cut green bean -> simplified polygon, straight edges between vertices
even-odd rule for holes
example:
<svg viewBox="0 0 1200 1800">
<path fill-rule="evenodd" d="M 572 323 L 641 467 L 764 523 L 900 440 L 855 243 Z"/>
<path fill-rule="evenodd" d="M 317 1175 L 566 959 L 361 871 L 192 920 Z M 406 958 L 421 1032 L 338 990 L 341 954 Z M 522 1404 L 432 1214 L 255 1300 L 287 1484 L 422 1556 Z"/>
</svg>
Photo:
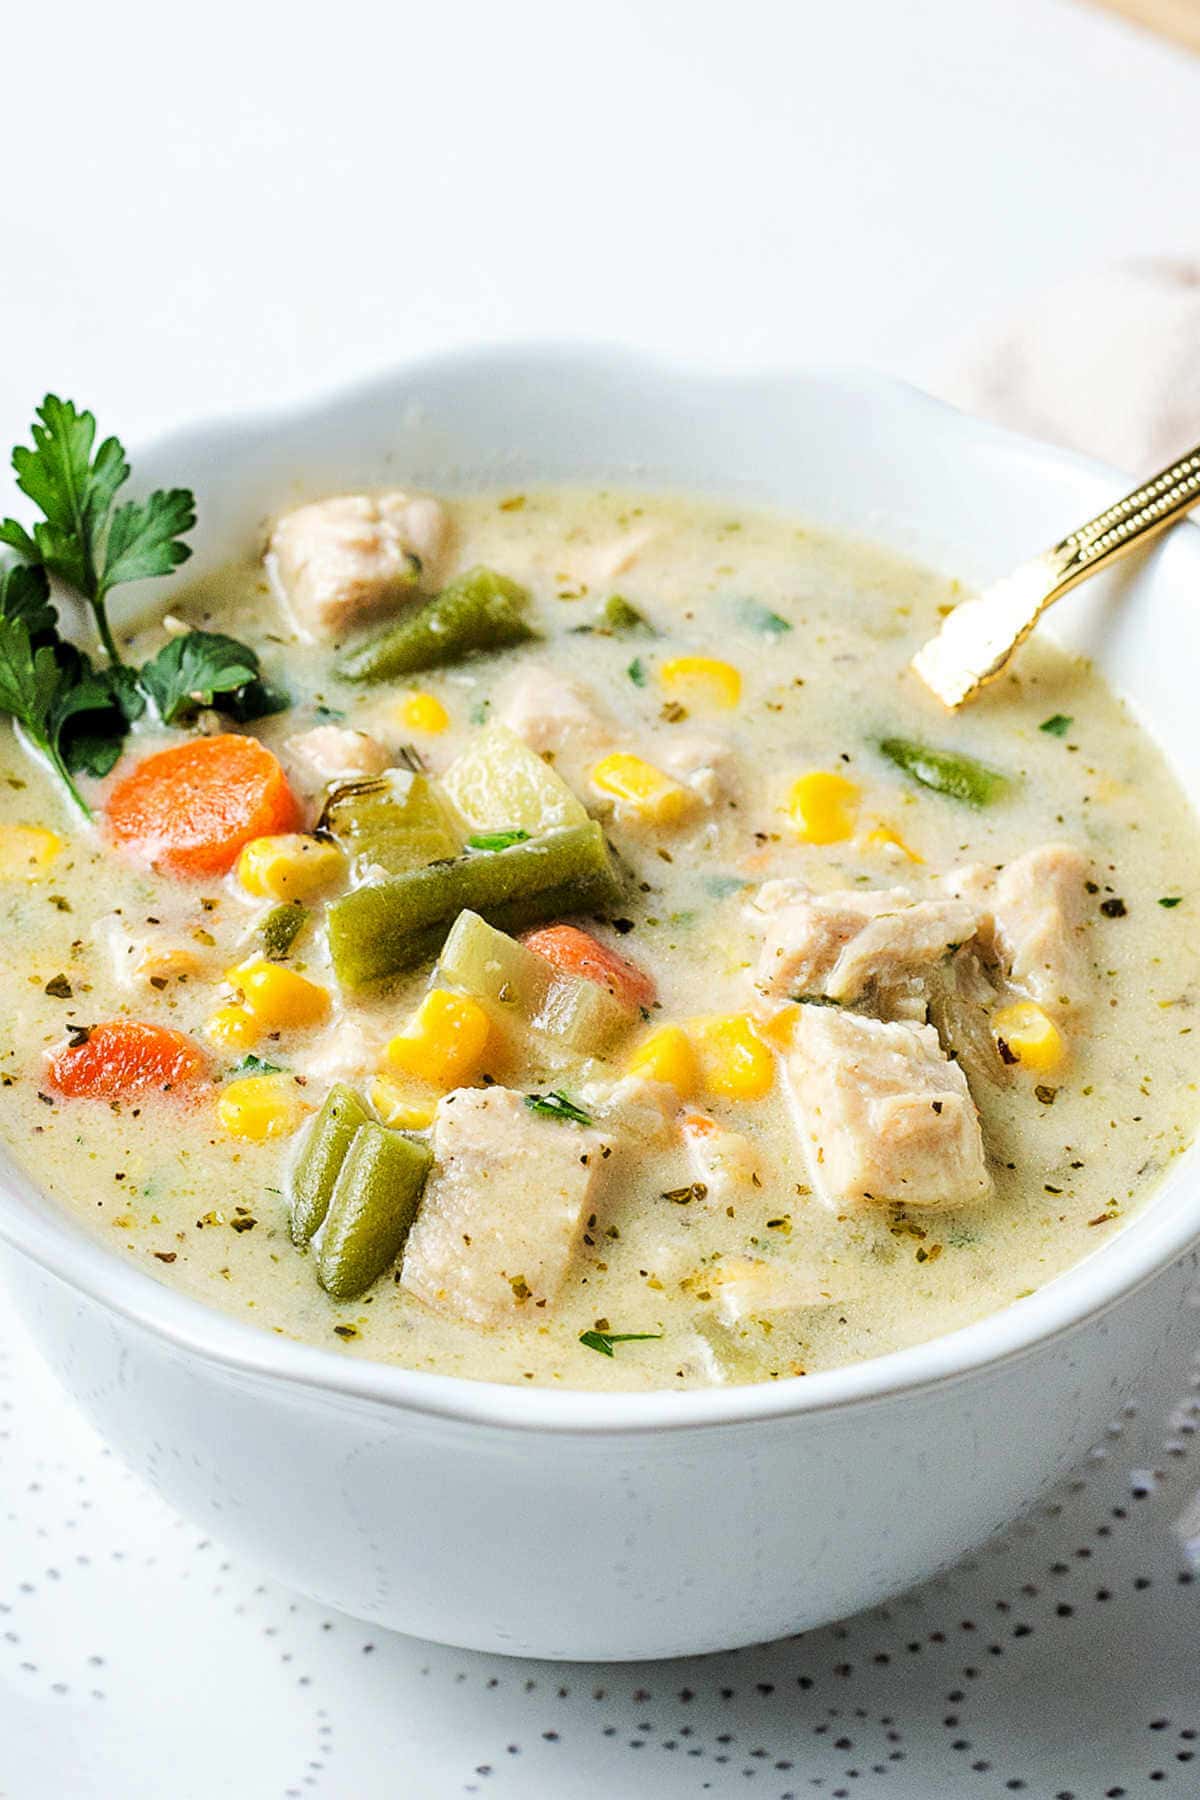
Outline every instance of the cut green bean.
<svg viewBox="0 0 1200 1800">
<path fill-rule="evenodd" d="M 412 611 L 381 634 L 343 653 L 336 665 L 342 678 L 357 681 L 380 681 L 434 667 L 457 663 L 474 654 L 501 650 L 537 636 L 525 617 L 530 597 L 526 589 L 506 577 L 480 565 L 463 575 L 418 609 Z"/>
<path fill-rule="evenodd" d="M 600 825 L 590 820 L 485 855 L 479 853 L 365 884 L 334 900 L 327 910 L 329 948 L 335 973 L 341 985 L 354 990 L 432 959 L 438 954 L 455 919 L 466 908 L 476 912 L 499 929 L 512 932 L 565 915 L 603 911 L 620 903 L 620 889 Z"/>
<path fill-rule="evenodd" d="M 1009 785 L 1009 777 L 961 753 L 937 750 L 912 740 L 892 737 L 882 740 L 878 746 L 884 756 L 921 785 L 975 807 L 981 807 L 1000 797 Z"/>
<path fill-rule="evenodd" d="M 330 1091 L 308 1131 L 293 1169 L 290 1186 L 292 1239 L 298 1245 L 306 1244 L 324 1222 L 342 1163 L 357 1130 L 370 1121 L 370 1115 L 354 1090 L 344 1084 L 336 1084 Z"/>
<path fill-rule="evenodd" d="M 272 960 L 282 960 L 288 955 L 308 916 L 306 907 L 298 902 L 284 902 L 270 909 L 260 921 L 257 930 L 265 955 Z"/>
<path fill-rule="evenodd" d="M 397 1131 L 369 1122 L 358 1129 L 345 1156 L 332 1195 L 318 1262 L 318 1278 L 322 1287 L 336 1300 L 357 1299 L 397 1260 L 413 1222 L 432 1160 L 430 1149 Z"/>
<path fill-rule="evenodd" d="M 452 858 L 462 850 L 461 835 L 435 783 L 425 774 L 395 767 L 374 778 L 343 784 L 327 800 L 317 828 L 338 842 L 361 866 L 369 865 L 394 874 Z"/>
</svg>

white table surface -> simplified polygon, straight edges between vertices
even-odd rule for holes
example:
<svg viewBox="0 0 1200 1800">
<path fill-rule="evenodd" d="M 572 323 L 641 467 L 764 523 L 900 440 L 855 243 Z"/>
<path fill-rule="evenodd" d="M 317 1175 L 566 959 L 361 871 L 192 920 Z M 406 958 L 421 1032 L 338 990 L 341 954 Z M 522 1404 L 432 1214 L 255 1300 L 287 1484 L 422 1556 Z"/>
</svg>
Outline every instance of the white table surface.
<svg viewBox="0 0 1200 1800">
<path fill-rule="evenodd" d="M 257 407 L 440 347 L 536 336 L 613 339 L 731 366 L 804 361 L 865 361 L 935 387 L 956 344 L 1069 269 L 1132 253 L 1200 250 L 1196 189 L 1200 61 L 1065 0 L 609 1 L 603 8 L 543 0 L 295 9 L 213 0 L 203 9 L 144 4 L 10 8 L 3 21 L 5 177 L 0 187 L 0 417 L 11 442 L 48 386 L 88 404 L 127 439 L 199 412 Z M 550 1670 L 430 1649 L 325 1615 L 236 1567 L 115 1464 L 0 1317 L 0 1794 L 7 1800 L 175 1800 L 519 1794 L 526 1800 L 753 1792 L 925 1800 L 946 1795 L 1200 1795 L 1197 1604 L 1171 1524 L 1200 1476 L 1186 1453 L 1196 1408 L 1171 1409 L 1186 1385 L 1191 1328 L 1116 1453 L 996 1551 L 889 1612 L 793 1644 L 663 1670 Z M 1164 1467 L 1139 1513 L 1128 1470 Z"/>
</svg>

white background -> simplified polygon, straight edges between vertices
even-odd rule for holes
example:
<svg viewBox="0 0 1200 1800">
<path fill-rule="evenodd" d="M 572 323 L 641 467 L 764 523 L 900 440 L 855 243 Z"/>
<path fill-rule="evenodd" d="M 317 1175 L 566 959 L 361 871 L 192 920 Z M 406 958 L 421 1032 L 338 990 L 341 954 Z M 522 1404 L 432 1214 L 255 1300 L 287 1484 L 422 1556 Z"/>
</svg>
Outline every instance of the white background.
<svg viewBox="0 0 1200 1800">
<path fill-rule="evenodd" d="M 0 441 L 13 441 L 48 386 L 90 405 L 127 439 L 198 412 L 261 407 L 437 347 L 543 335 L 614 339 L 727 365 L 857 359 L 935 385 L 955 345 L 1067 272 L 1133 253 L 1200 250 L 1200 61 L 1064 0 L 827 0 L 824 5 L 700 0 L 510 0 L 383 6 L 162 5 L 26 5 L 4 11 L 0 212 Z M 1052 1515 L 976 1574 L 855 1627 L 869 1674 L 853 1696 L 838 1688 L 839 1637 L 670 1672 L 535 1671 L 423 1649 L 320 1614 L 228 1563 L 116 1467 L 62 1403 L 0 1317 L 0 1793 L 8 1800 L 188 1800 L 522 1793 L 522 1800 L 759 1792 L 834 1793 L 853 1752 L 834 1751 L 826 1716 L 858 1700 L 881 1774 L 857 1781 L 857 1799 L 1006 1794 L 999 1774 L 1027 1777 L 1027 1800 L 1070 1788 L 1083 1800 L 1136 1773 L 1130 1793 L 1197 1793 L 1185 1732 L 1200 1727 L 1190 1590 L 1178 1588 L 1169 1522 L 1190 1481 L 1177 1467 L 1152 1535 L 1128 1533 L 1109 1609 L 1095 1605 L 1104 1523 L 1129 1487 L 1126 1462 L 1073 1498 L 1062 1523 Z M 1047 1616 L 1016 1661 L 994 1662 L 972 1732 L 993 1745 L 982 1759 L 945 1713 L 958 1665 L 897 1685 L 869 1652 L 886 1643 L 894 1661 L 965 1607 L 1037 1609 Z M 1056 1746 L 1039 1699 L 1064 1669 L 1081 1669 L 1079 1729 Z M 1059 1552 L 1081 1587 L 1064 1615 L 1044 1584 Z M 1170 1392 L 1151 1403 L 1137 1459 L 1159 1454 Z M 688 1751 L 681 1686 L 703 1700 L 703 1753 Z M 776 1704 L 805 1656 L 817 1673 L 809 1699 Z M 654 1692 L 654 1741 L 639 1754 L 643 1679 Z M 1157 1757 L 1172 1783 L 1145 1787 Z M 890 1760 L 898 1729 L 910 1761 Z"/>
</svg>

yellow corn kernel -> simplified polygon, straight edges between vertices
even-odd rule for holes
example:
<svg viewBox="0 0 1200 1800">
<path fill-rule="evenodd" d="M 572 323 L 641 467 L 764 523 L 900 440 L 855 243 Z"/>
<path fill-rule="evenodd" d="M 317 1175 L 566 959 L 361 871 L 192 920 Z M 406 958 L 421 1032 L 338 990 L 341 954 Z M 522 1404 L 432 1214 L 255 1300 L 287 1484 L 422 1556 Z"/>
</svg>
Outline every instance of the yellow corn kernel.
<svg viewBox="0 0 1200 1800">
<path fill-rule="evenodd" d="M 278 1073 L 243 1078 L 229 1082 L 221 1091 L 218 1103 L 218 1114 L 222 1127 L 233 1136 L 258 1141 L 290 1135 L 298 1129 L 307 1111 L 293 1076 Z"/>
<path fill-rule="evenodd" d="M 39 879 L 48 871 L 63 849 L 63 840 L 51 831 L 40 828 L 20 825 L 0 825 L 0 879 L 34 881 Z"/>
<path fill-rule="evenodd" d="M 771 1050 L 758 1034 L 749 1017 L 738 1015 L 700 1017 L 690 1022 L 689 1031 L 697 1050 L 703 1084 L 710 1094 L 738 1100 L 756 1100 L 765 1097 L 773 1085 L 775 1065 Z"/>
<path fill-rule="evenodd" d="M 691 790 L 633 754 L 617 752 L 606 756 L 592 768 L 590 776 L 593 787 L 602 795 L 615 801 L 619 812 L 628 812 L 647 822 L 663 825 L 675 824 L 684 818 L 694 805 L 695 796 Z"/>
<path fill-rule="evenodd" d="M 844 841 L 852 836 L 860 794 L 858 786 L 839 773 L 819 770 L 807 772 L 795 781 L 788 796 L 787 810 L 799 836 L 805 842 L 821 845 Z"/>
<path fill-rule="evenodd" d="M 330 998 L 327 990 L 296 972 L 262 958 L 255 958 L 228 972 L 227 978 L 240 992 L 243 1003 L 266 1030 L 273 1031 L 303 1028 L 320 1023 L 330 1011 Z"/>
<path fill-rule="evenodd" d="M 875 848 L 893 847 L 901 851 L 906 859 L 915 864 L 923 864 L 926 859 L 909 845 L 899 834 L 881 821 L 862 839 L 865 846 Z"/>
<path fill-rule="evenodd" d="M 385 1066 L 445 1090 L 471 1079 L 478 1071 L 487 1048 L 491 1027 L 487 1012 L 472 998 L 440 988 L 429 991 L 401 1032 L 391 1039 L 384 1052 Z"/>
<path fill-rule="evenodd" d="M 649 1081 L 660 1082 L 673 1088 L 681 1100 L 687 1100 L 694 1094 L 698 1081 L 698 1066 L 694 1049 L 685 1031 L 677 1025 L 663 1025 L 649 1034 L 633 1052 L 626 1069 L 628 1075 Z"/>
<path fill-rule="evenodd" d="M 728 710 L 736 707 L 741 699 L 742 679 L 739 670 L 728 662 L 706 657 L 685 656 L 670 659 L 662 664 L 658 673 L 659 682 L 665 692 L 692 707 L 707 710 Z"/>
<path fill-rule="evenodd" d="M 382 1123 L 390 1127 L 406 1130 L 423 1130 L 432 1124 L 436 1109 L 435 1103 L 427 1098 L 419 1098 L 382 1077 L 375 1077 L 370 1092 L 371 1101 Z"/>
<path fill-rule="evenodd" d="M 1043 1072 L 1054 1068 L 1066 1054 L 1064 1040 L 1055 1023 L 1041 1007 L 1030 1001 L 1020 1001 L 1001 1008 L 992 1015 L 991 1026 L 994 1037 L 1025 1067 L 1036 1072 Z"/>
<path fill-rule="evenodd" d="M 208 1020 L 205 1028 L 206 1034 L 214 1044 L 223 1049 L 242 1051 L 251 1049 L 261 1038 L 263 1029 L 258 1019 L 242 1004 L 230 1003 L 217 1009 Z"/>
<path fill-rule="evenodd" d="M 303 898 L 328 885 L 340 875 L 344 866 L 344 856 L 336 846 L 307 835 L 298 833 L 256 838 L 245 845 L 238 858 L 237 875 L 242 886 L 253 895 L 283 900 Z"/>
<path fill-rule="evenodd" d="M 439 734 L 447 730 L 451 722 L 449 713 L 441 701 L 432 692 L 414 691 L 405 696 L 400 707 L 401 722 L 407 729 L 426 734 Z"/>
</svg>

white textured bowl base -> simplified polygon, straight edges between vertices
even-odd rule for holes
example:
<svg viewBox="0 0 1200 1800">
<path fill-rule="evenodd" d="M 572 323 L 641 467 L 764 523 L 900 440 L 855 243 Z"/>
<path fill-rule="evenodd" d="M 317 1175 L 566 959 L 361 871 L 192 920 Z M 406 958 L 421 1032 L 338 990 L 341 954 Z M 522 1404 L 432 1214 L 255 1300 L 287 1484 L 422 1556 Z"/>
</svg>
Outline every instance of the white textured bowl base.
<svg viewBox="0 0 1200 1800">
<path fill-rule="evenodd" d="M 776 1421 L 769 1434 L 751 1425 L 716 1427 L 692 1434 L 585 1436 L 507 1433 L 341 1399 L 205 1364 L 123 1322 L 38 1269 L 13 1268 L 9 1287 L 52 1367 L 107 1437 L 173 1504 L 310 1598 L 417 1637 L 490 1652 L 578 1660 L 661 1658 L 763 1642 L 850 1615 L 922 1580 L 974 1549 L 1079 1460 L 1160 1349 L 1196 1268 L 1192 1256 L 1087 1326 L 1002 1365 L 888 1401 Z M 529 1482 L 531 1459 L 546 1478 Z"/>
<path fill-rule="evenodd" d="M 763 1640 L 866 1607 L 951 1563 L 1027 1504 L 1080 1456 L 1153 1356 L 1183 1289 L 1178 1264 L 1200 1234 L 1196 1152 L 1177 1158 L 1151 1207 L 1064 1276 L 968 1329 L 877 1361 L 758 1387 L 621 1395 L 465 1383 L 296 1344 L 188 1300 L 80 1232 L 0 1157 L 0 1238 L 30 1260 L 14 1276 L 22 1305 L 65 1382 L 137 1469 L 233 1547 L 328 1604 L 446 1642 L 549 1657 L 651 1657 Z M 902 386 L 854 371 L 717 379 L 606 351 L 545 347 L 442 358 L 283 417 L 197 427 L 137 453 L 148 483 L 195 482 L 203 520 L 196 567 L 217 561 L 287 499 L 337 483 L 418 479 L 433 485 L 613 478 L 733 493 L 874 538 L 978 581 L 992 577 L 1129 487 L 1127 478 L 963 418 Z M 1199 789 L 1200 532 L 1183 525 L 1135 570 L 1089 584 L 1055 608 L 1054 631 L 1099 659 L 1155 731 L 1184 779 Z"/>
</svg>

